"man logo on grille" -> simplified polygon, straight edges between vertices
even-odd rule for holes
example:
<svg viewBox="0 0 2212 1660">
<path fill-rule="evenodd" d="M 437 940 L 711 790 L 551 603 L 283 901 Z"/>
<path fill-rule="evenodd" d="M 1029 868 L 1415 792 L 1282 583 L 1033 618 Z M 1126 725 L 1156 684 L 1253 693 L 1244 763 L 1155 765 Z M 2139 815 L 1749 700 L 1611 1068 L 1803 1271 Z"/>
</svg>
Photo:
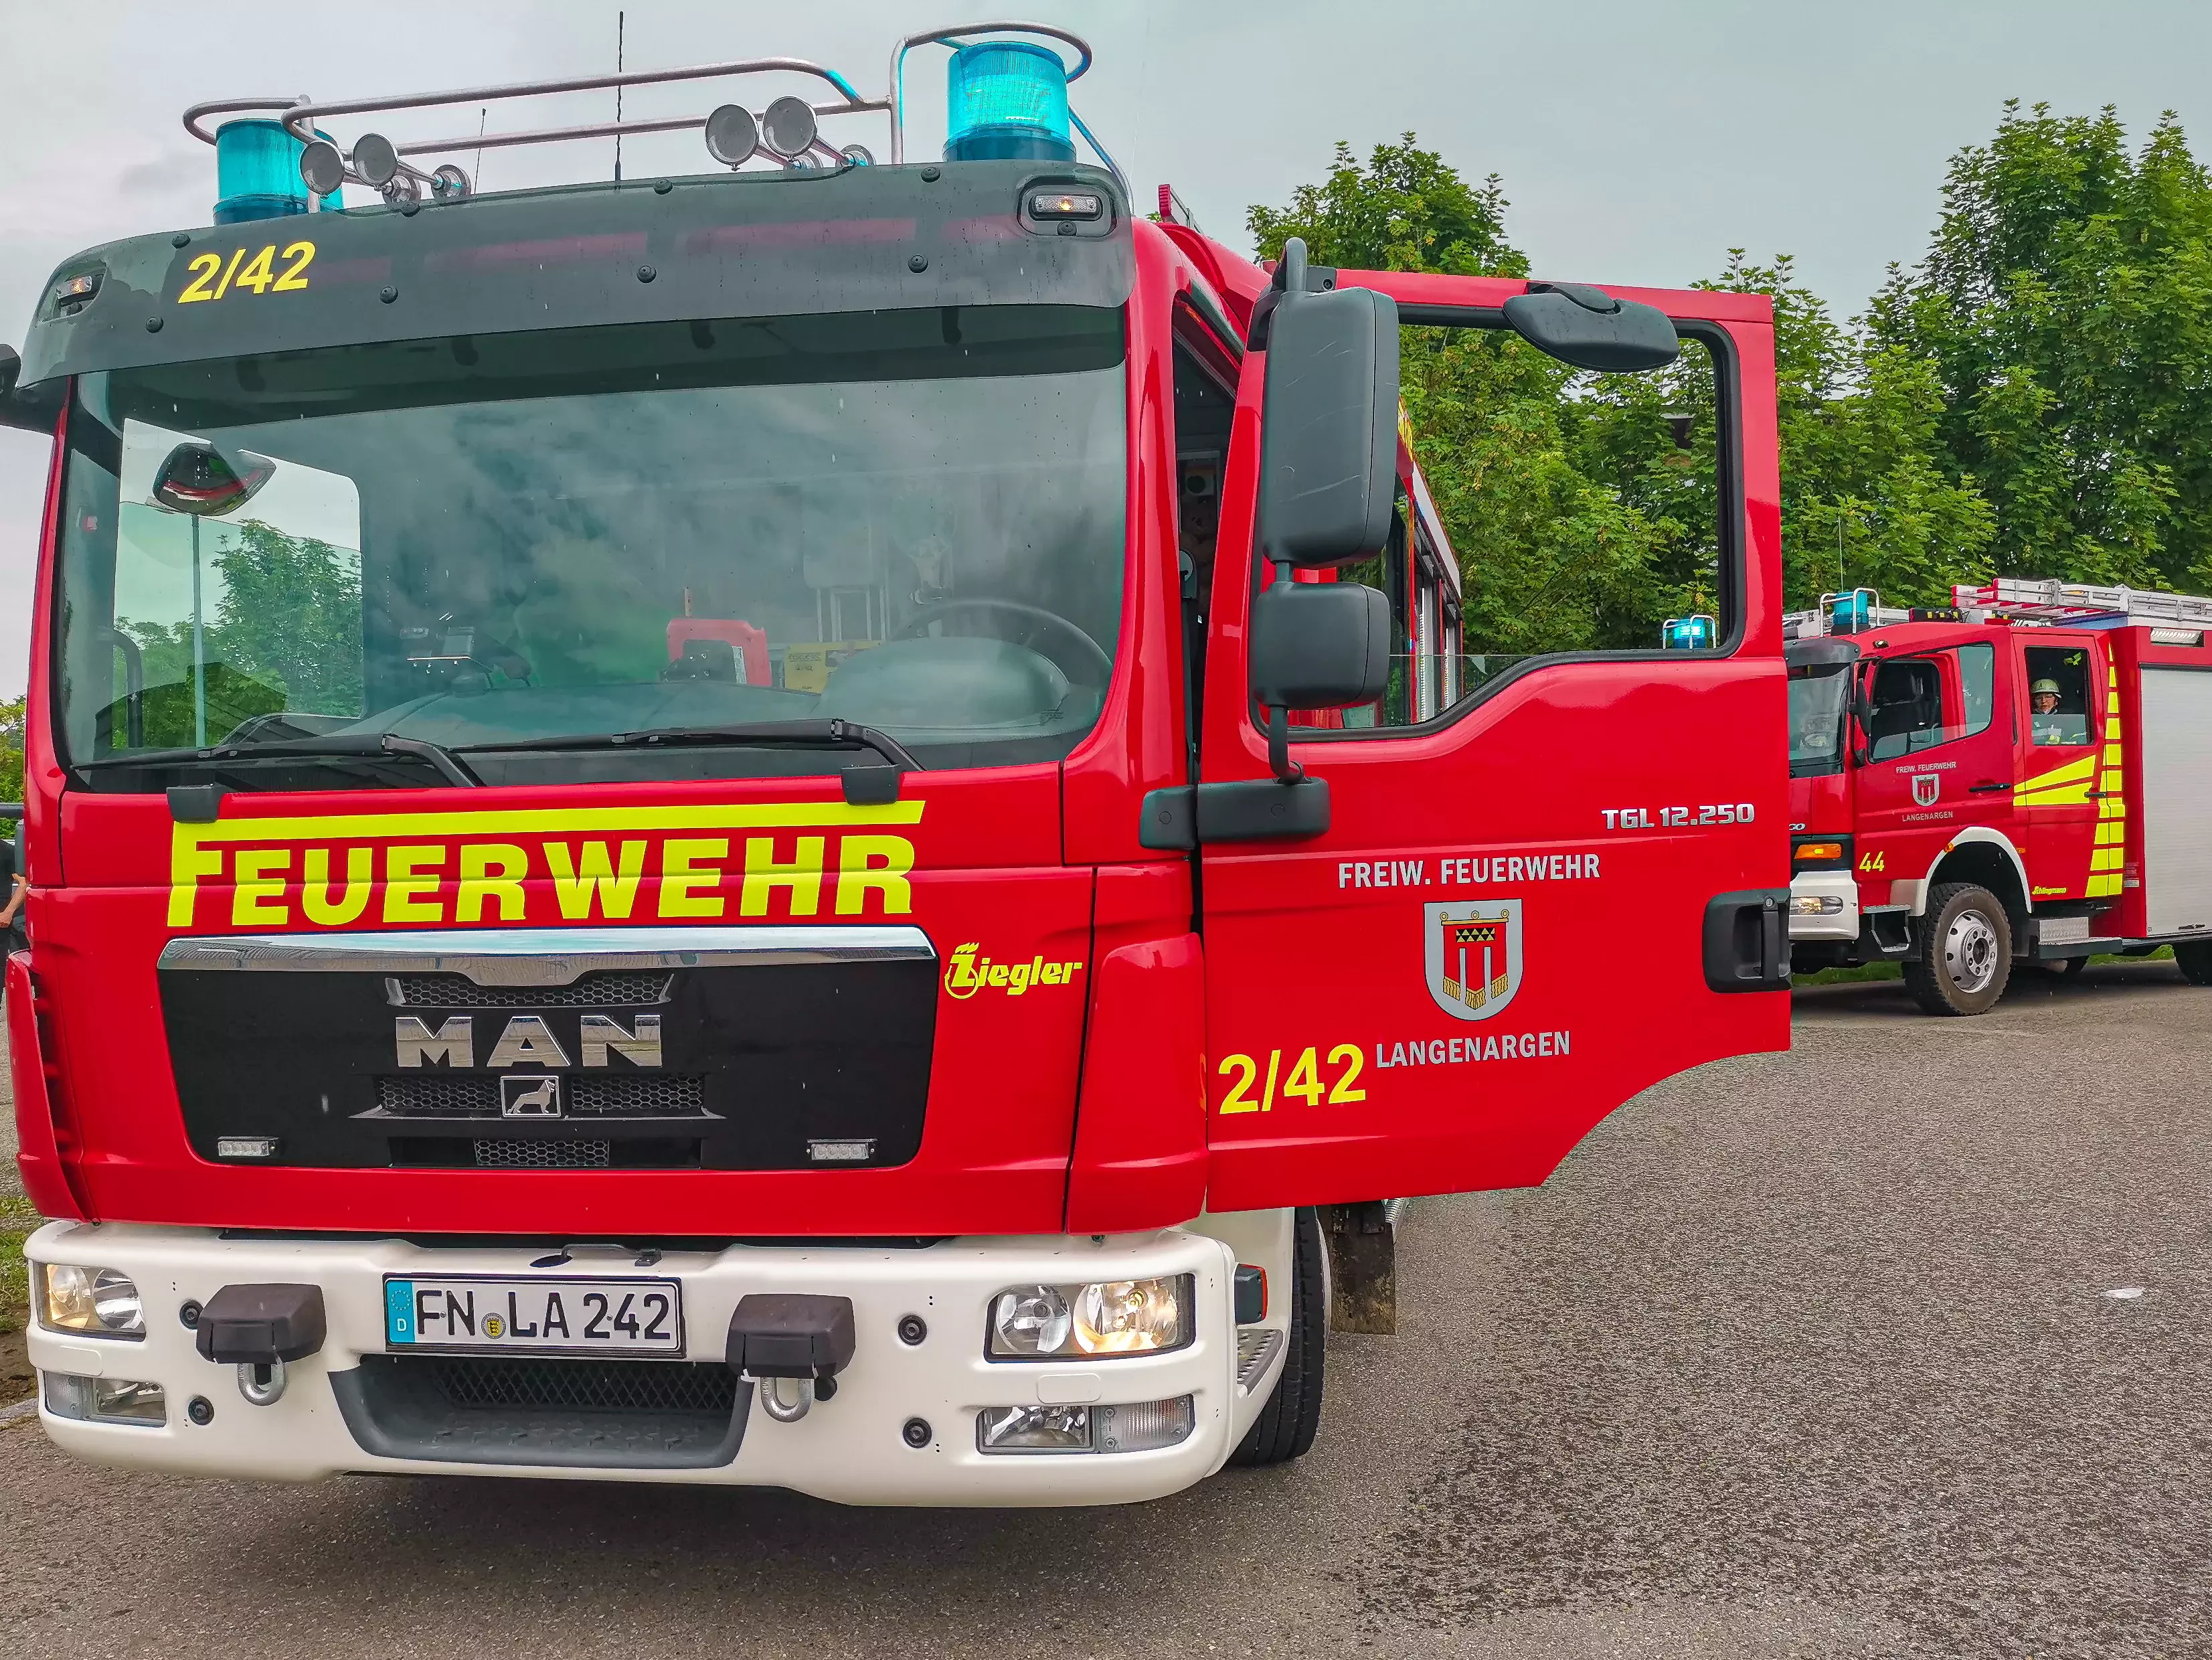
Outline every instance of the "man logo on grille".
<svg viewBox="0 0 2212 1660">
<path fill-rule="evenodd" d="M 558 1118 L 562 1116 L 560 1077 L 554 1075 L 509 1075 L 500 1078 L 502 1116 L 511 1118 Z"/>
<path fill-rule="evenodd" d="M 1507 899 L 1472 905 L 1429 904 L 1424 907 L 1425 962 L 1428 989 L 1439 1007 L 1456 1018 L 1472 1021 L 1489 1018 L 1504 1008 L 1516 994 L 1522 977 L 1522 900 Z"/>
</svg>

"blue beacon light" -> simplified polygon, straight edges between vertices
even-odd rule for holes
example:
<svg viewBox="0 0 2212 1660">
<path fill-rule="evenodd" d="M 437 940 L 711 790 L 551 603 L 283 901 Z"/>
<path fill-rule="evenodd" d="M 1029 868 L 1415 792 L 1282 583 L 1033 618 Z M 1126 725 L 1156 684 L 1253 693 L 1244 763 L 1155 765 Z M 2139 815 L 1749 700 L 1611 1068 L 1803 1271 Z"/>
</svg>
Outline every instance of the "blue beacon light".
<svg viewBox="0 0 2212 1660">
<path fill-rule="evenodd" d="M 1071 162 L 1074 160 L 1065 64 L 1057 52 L 1025 42 L 988 41 L 961 47 L 953 53 L 948 65 L 947 139 L 943 155 L 947 161 L 1009 159 Z"/>
<path fill-rule="evenodd" d="M 218 128 L 216 133 L 219 198 L 214 210 L 214 223 L 222 225 L 338 209 L 342 204 L 337 193 L 316 199 L 302 184 L 298 162 L 305 145 L 276 120 L 255 119 L 232 120 Z"/>
<path fill-rule="evenodd" d="M 1662 624 L 1662 648 L 1668 649 L 1701 650 L 1711 648 L 1715 642 L 1716 620 L 1711 616 L 1698 614 L 1690 617 L 1667 618 Z"/>
</svg>

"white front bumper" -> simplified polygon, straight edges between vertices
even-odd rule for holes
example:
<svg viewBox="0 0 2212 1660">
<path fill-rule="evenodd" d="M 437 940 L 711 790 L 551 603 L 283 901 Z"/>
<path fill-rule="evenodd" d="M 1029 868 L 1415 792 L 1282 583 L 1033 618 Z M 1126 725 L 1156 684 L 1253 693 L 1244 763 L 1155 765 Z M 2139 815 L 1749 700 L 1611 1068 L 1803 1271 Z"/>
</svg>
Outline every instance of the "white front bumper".
<svg viewBox="0 0 2212 1660">
<path fill-rule="evenodd" d="M 39 1371 L 159 1382 L 168 1420 L 161 1428 L 93 1423 L 40 1413 L 48 1435 L 62 1448 L 104 1462 L 216 1475 L 310 1481 L 344 1471 L 495 1475 L 768 1486 L 854 1504 L 1009 1505 L 1100 1504 L 1150 1499 L 1179 1490 L 1219 1468 L 1266 1399 L 1278 1360 L 1240 1393 L 1231 1285 L 1240 1250 L 1191 1231 L 1113 1237 L 962 1238 L 912 1249 L 793 1244 L 669 1253 L 649 1269 L 633 1269 L 627 1256 L 580 1252 L 568 1272 L 599 1276 L 643 1272 L 681 1279 L 690 1359 L 719 1361 L 735 1304 L 749 1292 L 812 1292 L 852 1298 L 858 1341 L 835 1395 L 794 1423 L 775 1422 L 756 1398 L 735 1455 L 717 1468 L 583 1468 L 385 1457 L 365 1452 L 340 1411 L 331 1379 L 385 1351 L 384 1276 L 525 1274 L 543 1248 L 423 1248 L 397 1240 L 222 1239 L 210 1231 L 118 1225 L 49 1224 L 27 1242 L 29 1259 L 117 1268 L 133 1277 L 147 1304 L 143 1341 L 94 1340 L 30 1329 L 29 1358 Z M 1190 1274 L 1195 1287 L 1195 1341 L 1172 1353 L 1070 1364 L 994 1364 L 983 1357 L 989 1300 L 1007 1286 Z M 293 1365 L 282 1400 L 258 1408 L 241 1397 L 235 1369 L 202 1360 L 178 1312 L 185 1300 L 205 1303 L 225 1284 L 308 1283 L 322 1288 L 329 1332 L 320 1353 Z M 1163 1400 L 1193 1395 L 1196 1426 L 1180 1445 L 1131 1453 L 984 1455 L 976 1447 L 976 1414 L 989 1407 L 1089 1400 L 1103 1406 Z M 927 1323 L 921 1345 L 902 1343 L 896 1326 L 909 1313 Z M 902 1432 L 919 1418 L 933 1432 L 920 1450 L 908 1444 Z M 211 1421 L 194 1425 L 186 1410 L 196 1396 L 213 1406 Z M 1217 1218 L 1233 1237 L 1246 1218 Z M 1261 1250 L 1270 1226 L 1255 1213 Z"/>
<path fill-rule="evenodd" d="M 1860 933 L 1860 909 L 1857 885 L 1850 870 L 1803 872 L 1795 876 L 1790 886 L 1790 937 L 1794 940 L 1855 940 Z M 1801 899 L 1839 900 L 1841 905 L 1820 914 L 1801 913 L 1798 903 Z"/>
</svg>

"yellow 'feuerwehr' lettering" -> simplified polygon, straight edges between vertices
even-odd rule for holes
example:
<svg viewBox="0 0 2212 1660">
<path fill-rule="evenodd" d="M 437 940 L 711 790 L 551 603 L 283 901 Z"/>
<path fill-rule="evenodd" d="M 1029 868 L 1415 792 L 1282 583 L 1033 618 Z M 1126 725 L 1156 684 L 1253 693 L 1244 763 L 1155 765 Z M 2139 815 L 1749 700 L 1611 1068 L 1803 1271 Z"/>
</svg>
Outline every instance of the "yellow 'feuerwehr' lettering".
<svg viewBox="0 0 2212 1660">
<path fill-rule="evenodd" d="M 196 908 L 198 886 L 229 879 L 246 891 L 231 894 L 231 926 L 344 926 L 367 919 L 383 889 L 380 915 L 386 921 L 423 924 L 445 919 L 444 890 L 453 888 L 452 921 L 526 923 L 546 900 L 533 897 L 532 841 L 543 836 L 554 896 L 566 921 L 630 918 L 648 861 L 660 877 L 658 914 L 669 919 L 726 915 L 728 887 L 740 879 L 726 856 L 741 837 L 748 842 L 740 911 L 764 917 L 782 887 L 793 915 L 909 915 L 916 849 L 905 828 L 920 823 L 924 803 L 908 800 L 879 806 L 786 801 L 224 818 L 210 823 L 173 825 L 167 921 L 173 929 L 204 922 Z M 300 887 L 296 911 L 289 904 L 292 880 Z M 468 837 L 517 838 L 470 843 Z"/>
<path fill-rule="evenodd" d="M 747 838 L 739 914 L 748 916 L 768 915 L 770 891 L 778 887 L 789 889 L 789 915 L 812 915 L 818 912 L 824 861 L 825 837 L 800 836 L 796 840 L 795 857 L 789 862 L 776 861 L 773 837 Z"/>
<path fill-rule="evenodd" d="M 436 875 L 419 875 L 419 871 L 435 870 L 445 863 L 448 849 L 441 844 L 397 845 L 386 848 L 386 879 L 382 917 L 386 921 L 439 921 L 443 920 L 443 907 L 437 895 L 441 879 Z"/>
<path fill-rule="evenodd" d="M 663 844 L 658 914 L 663 917 L 719 917 L 724 915 L 726 902 L 718 893 L 702 897 L 695 891 L 720 887 L 723 873 L 718 868 L 698 868 L 699 861 L 720 860 L 728 856 L 728 838 L 672 839 Z"/>
<path fill-rule="evenodd" d="M 607 845 L 603 840 L 582 842 L 580 855 L 574 854 L 566 842 L 549 842 L 543 843 L 562 916 L 570 921 L 589 920 L 595 897 L 604 917 L 626 920 L 631 913 L 647 846 L 643 841 L 624 841 L 620 845 L 617 860 L 611 860 Z"/>
<path fill-rule="evenodd" d="M 522 848 L 510 844 L 464 846 L 459 854 L 459 879 L 454 913 L 455 922 L 480 921 L 488 899 L 495 904 L 498 921 L 519 921 L 525 919 L 526 901 L 521 880 L 528 868 L 527 854 Z"/>
<path fill-rule="evenodd" d="M 172 885 L 167 921 L 170 927 L 185 927 L 193 925 L 198 881 L 201 878 L 220 876 L 223 858 L 222 848 L 193 846 L 186 838 L 190 827 L 179 825 L 173 836 Z"/>
<path fill-rule="evenodd" d="M 908 915 L 912 909 L 911 885 L 908 879 L 914 864 L 914 848 L 907 839 L 891 836 L 848 835 L 842 838 L 835 911 L 841 915 L 865 915 L 866 895 L 872 891 L 881 894 L 884 915 Z"/>
<path fill-rule="evenodd" d="M 240 850 L 234 860 L 235 886 L 232 911 L 232 926 L 241 927 L 266 923 L 283 924 L 289 921 L 289 910 L 283 901 L 286 882 L 283 873 L 288 871 L 292 859 L 289 849 Z"/>
<path fill-rule="evenodd" d="M 339 897 L 334 903 L 330 897 L 331 849 L 317 848 L 306 850 L 301 906 L 307 920 L 324 926 L 343 926 L 356 920 L 364 914 L 373 893 L 373 850 L 366 847 L 354 847 L 347 850 L 345 885 Z"/>
</svg>

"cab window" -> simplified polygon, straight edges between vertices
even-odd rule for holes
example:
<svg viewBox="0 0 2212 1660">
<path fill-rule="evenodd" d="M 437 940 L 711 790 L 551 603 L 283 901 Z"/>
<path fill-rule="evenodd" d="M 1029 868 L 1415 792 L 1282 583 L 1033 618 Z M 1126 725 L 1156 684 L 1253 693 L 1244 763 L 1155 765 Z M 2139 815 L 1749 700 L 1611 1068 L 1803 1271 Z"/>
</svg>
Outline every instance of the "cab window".
<svg viewBox="0 0 2212 1660">
<path fill-rule="evenodd" d="M 1889 760 L 1984 733 L 1992 722 L 1995 700 L 1995 649 L 1988 644 L 1971 644 L 1918 657 L 1881 662 L 1875 674 L 1869 760 Z"/>
<path fill-rule="evenodd" d="M 2024 652 L 2029 689 L 2029 735 L 2035 746 L 2081 746 L 2094 741 L 2089 718 L 2089 652 L 2084 648 L 2029 648 Z"/>
</svg>

